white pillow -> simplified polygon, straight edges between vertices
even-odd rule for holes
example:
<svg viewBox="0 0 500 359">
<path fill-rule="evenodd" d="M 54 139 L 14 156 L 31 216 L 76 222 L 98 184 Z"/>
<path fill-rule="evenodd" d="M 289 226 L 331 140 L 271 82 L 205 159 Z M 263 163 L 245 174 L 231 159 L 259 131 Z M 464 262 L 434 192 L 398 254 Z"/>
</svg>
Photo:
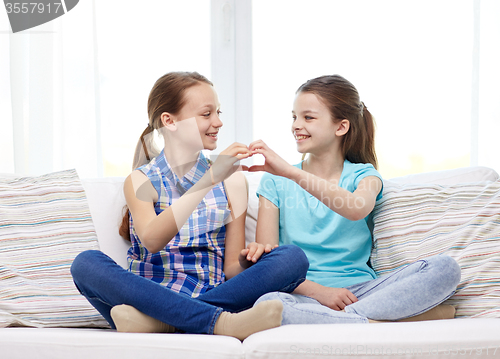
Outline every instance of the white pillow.
<svg viewBox="0 0 500 359">
<path fill-rule="evenodd" d="M 70 272 L 70 266 L 77 254 L 87 249 L 99 249 L 84 190 L 74 169 L 36 177 L 10 178 L 0 176 L 0 327 L 13 326 L 56 327 L 60 326 L 71 327 L 89 326 L 108 327 L 107 323 L 102 317 L 78 291 L 73 282 Z"/>
<path fill-rule="evenodd" d="M 127 255 L 131 242 L 122 238 L 119 234 L 119 228 L 123 218 L 124 208 L 126 204 L 123 191 L 124 178 L 120 177 L 106 177 L 108 178 L 82 179 L 82 183 L 84 188 L 98 239 L 100 250 L 106 254 L 125 269 L 128 268 Z"/>
<path fill-rule="evenodd" d="M 402 266 L 426 257 L 443 253 L 455 258 L 461 267 L 461 280 L 455 295 L 446 302 L 456 306 L 456 317 L 500 317 L 500 181 L 491 182 L 464 183 L 445 186 L 433 184 L 417 184 L 402 185 L 386 182 L 383 197 L 377 204 L 374 211 L 374 245 L 371 260 L 374 269 L 379 276 L 390 273 Z"/>
<path fill-rule="evenodd" d="M 255 242 L 255 238 L 256 226 L 258 214 L 258 205 L 259 201 L 256 192 L 260 182 L 260 180 L 264 172 L 244 172 L 248 182 L 249 193 L 247 213 L 245 225 L 245 236 L 247 245 L 252 242 Z"/>
</svg>

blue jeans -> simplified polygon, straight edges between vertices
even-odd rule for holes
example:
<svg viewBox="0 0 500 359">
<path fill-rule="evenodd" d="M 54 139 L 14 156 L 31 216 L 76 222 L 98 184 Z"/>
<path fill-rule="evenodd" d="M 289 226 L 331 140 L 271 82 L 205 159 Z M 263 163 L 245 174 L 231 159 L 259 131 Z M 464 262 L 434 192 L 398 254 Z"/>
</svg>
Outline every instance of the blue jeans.
<svg viewBox="0 0 500 359">
<path fill-rule="evenodd" d="M 401 268 L 395 272 L 369 281 L 346 287 L 357 297 L 358 301 L 345 307 L 345 312 L 334 310 L 322 305 L 314 299 L 306 296 L 276 292 L 265 294 L 256 303 L 266 300 L 280 299 L 284 304 L 283 319 L 282 324 L 314 324 L 337 323 L 368 323 L 368 319 L 379 320 L 397 320 L 418 315 L 438 305 L 453 295 L 460 280 L 460 268 L 456 261 L 449 256 L 439 255 L 417 261 Z"/>
<path fill-rule="evenodd" d="M 71 268 L 73 279 L 78 289 L 109 323 L 111 327 L 116 328 L 109 313 L 113 306 L 124 304 L 130 305 L 146 314 L 185 332 L 212 334 L 217 320 L 222 311 L 237 312 L 250 308 L 259 297 L 268 292 L 275 291 L 291 292 L 304 281 L 309 264 L 304 253 L 299 247 L 291 245 L 277 248 L 262 256 L 259 261 L 241 273 L 218 286 L 195 298 L 175 292 L 149 279 L 139 276 L 124 269 L 102 252 L 93 250 L 80 253 L 75 259 Z"/>
</svg>

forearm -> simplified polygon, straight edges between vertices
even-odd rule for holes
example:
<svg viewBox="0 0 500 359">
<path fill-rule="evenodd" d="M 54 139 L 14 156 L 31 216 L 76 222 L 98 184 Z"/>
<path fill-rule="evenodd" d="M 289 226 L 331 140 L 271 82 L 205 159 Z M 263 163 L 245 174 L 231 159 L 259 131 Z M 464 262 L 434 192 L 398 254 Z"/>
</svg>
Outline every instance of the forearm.
<svg viewBox="0 0 500 359">
<path fill-rule="evenodd" d="M 234 277 L 245 270 L 246 269 L 242 267 L 238 261 L 237 263 L 233 263 L 229 265 L 225 265 L 224 272 L 226 279 L 230 279 Z"/>
<path fill-rule="evenodd" d="M 324 287 L 321 285 L 306 279 L 306 280 L 297 287 L 293 292 L 293 294 L 297 294 L 307 296 L 315 299 L 318 300 L 318 295 Z"/>
<path fill-rule="evenodd" d="M 306 280 L 294 290 L 293 294 L 301 294 L 316 299 L 321 304 L 335 310 L 343 310 L 346 306 L 358 301 L 357 297 L 351 292 L 345 288 L 332 288 L 324 286 L 308 280 Z"/>
<path fill-rule="evenodd" d="M 321 178 L 298 168 L 295 167 L 287 172 L 287 177 L 295 182 L 301 187 L 315 197 L 333 211 L 346 218 L 354 221 L 359 220 L 367 216 L 373 208 L 364 198 L 341 187 L 334 183 Z"/>
<path fill-rule="evenodd" d="M 208 171 L 198 182 L 170 206 L 157 216 L 154 217 L 147 225 L 143 226 L 141 233 L 138 234 L 141 241 L 150 252 L 157 252 L 162 249 L 174 238 L 202 200 L 213 187 Z"/>
<path fill-rule="evenodd" d="M 278 208 L 270 201 L 261 195 L 259 198 L 259 207 L 256 228 L 256 232 L 255 241 L 260 244 L 265 245 L 269 245 L 273 247 L 279 244 L 279 217 L 280 213 Z"/>
</svg>

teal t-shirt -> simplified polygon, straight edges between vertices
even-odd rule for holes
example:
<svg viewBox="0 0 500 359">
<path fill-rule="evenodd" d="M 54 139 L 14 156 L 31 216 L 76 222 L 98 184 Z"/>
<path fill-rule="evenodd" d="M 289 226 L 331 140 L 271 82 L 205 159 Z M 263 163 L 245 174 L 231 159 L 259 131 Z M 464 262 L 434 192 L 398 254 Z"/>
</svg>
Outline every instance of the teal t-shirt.
<svg viewBox="0 0 500 359">
<path fill-rule="evenodd" d="M 352 221 L 345 218 L 336 213 L 293 181 L 286 178 L 265 173 L 260 182 L 257 192 L 257 196 L 263 196 L 279 208 L 279 245 L 290 244 L 295 244 L 304 250 L 310 263 L 307 279 L 328 287 L 345 287 L 376 278 L 375 272 L 368 265 L 372 244 L 372 237 L 369 224 L 372 215 L 357 221 Z M 354 192 L 362 179 L 368 176 L 376 176 L 382 180 L 381 176 L 371 164 L 355 164 L 345 160 L 339 183 L 341 188 Z M 382 197 L 382 189 L 377 197 L 377 201 Z M 302 162 L 294 166 L 302 169 Z"/>
</svg>

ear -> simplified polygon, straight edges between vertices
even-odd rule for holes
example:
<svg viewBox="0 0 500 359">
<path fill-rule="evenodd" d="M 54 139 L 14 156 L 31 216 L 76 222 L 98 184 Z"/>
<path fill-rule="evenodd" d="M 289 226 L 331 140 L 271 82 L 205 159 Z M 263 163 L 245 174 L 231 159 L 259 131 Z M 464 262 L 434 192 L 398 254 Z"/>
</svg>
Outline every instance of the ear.
<svg viewBox="0 0 500 359">
<path fill-rule="evenodd" d="M 350 126 L 350 124 L 349 120 L 345 119 L 342 120 L 336 124 L 337 126 L 336 135 L 340 137 L 341 136 L 345 135 L 349 130 Z"/>
<path fill-rule="evenodd" d="M 171 131 L 176 131 L 177 129 L 176 123 L 174 120 L 174 116 L 171 114 L 167 112 L 163 112 L 160 117 L 162 125 L 167 129 Z"/>
</svg>

